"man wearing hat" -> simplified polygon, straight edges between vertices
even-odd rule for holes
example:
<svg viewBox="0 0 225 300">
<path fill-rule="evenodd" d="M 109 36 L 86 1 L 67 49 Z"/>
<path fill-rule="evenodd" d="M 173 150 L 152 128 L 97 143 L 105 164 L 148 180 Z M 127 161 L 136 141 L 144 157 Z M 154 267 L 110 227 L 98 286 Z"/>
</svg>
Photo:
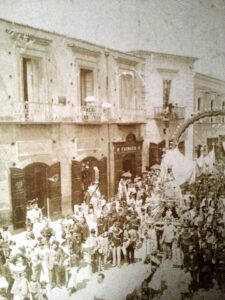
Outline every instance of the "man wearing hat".
<svg viewBox="0 0 225 300">
<path fill-rule="evenodd" d="M 185 225 L 185 226 L 181 232 L 179 236 L 178 244 L 181 249 L 182 256 L 183 260 L 183 263 L 184 267 L 187 267 L 189 262 L 189 246 L 192 245 L 192 234 L 190 230 L 189 229 L 188 225 Z"/>
<path fill-rule="evenodd" d="M 172 224 L 171 219 L 167 219 L 166 222 L 166 223 L 163 229 L 163 235 L 162 233 L 161 243 L 164 244 L 165 251 L 166 257 L 167 258 L 171 259 L 172 257 L 172 247 L 175 236 L 176 230 L 175 226 Z"/>
<path fill-rule="evenodd" d="M 54 284 L 61 285 L 62 283 L 62 272 L 66 270 L 63 270 L 63 265 L 65 257 L 65 254 L 61 248 L 60 249 L 59 243 L 58 241 L 54 241 L 51 246 L 50 250 L 47 257 L 47 264 L 49 272 L 50 282 L 51 284 L 56 285 Z"/>
</svg>

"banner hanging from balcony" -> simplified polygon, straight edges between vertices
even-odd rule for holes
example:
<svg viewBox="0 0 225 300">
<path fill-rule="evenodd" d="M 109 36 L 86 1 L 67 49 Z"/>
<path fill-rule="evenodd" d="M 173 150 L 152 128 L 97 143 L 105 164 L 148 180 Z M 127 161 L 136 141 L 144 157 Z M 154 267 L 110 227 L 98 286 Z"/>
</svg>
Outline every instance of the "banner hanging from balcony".
<svg viewBox="0 0 225 300">
<path fill-rule="evenodd" d="M 196 175 L 196 162 L 189 159 L 182 154 L 178 149 L 179 148 L 176 148 L 172 150 L 168 150 L 162 160 L 161 165 L 161 175 L 162 179 L 166 179 L 168 174 L 168 169 L 171 169 L 175 180 L 177 185 L 181 185 L 187 182 L 192 183 L 195 181 Z"/>
</svg>

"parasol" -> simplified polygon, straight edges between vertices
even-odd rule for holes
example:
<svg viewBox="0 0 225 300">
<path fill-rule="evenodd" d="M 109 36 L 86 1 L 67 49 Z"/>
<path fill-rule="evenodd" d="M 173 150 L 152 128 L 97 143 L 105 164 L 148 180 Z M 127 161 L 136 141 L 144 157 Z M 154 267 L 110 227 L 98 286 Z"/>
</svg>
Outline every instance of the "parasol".
<svg viewBox="0 0 225 300">
<path fill-rule="evenodd" d="M 131 175 L 130 171 L 126 171 L 128 172 L 124 172 L 121 176 L 121 177 L 126 178 L 131 178 L 132 177 L 132 173 Z"/>
<path fill-rule="evenodd" d="M 96 98 L 93 96 L 88 96 L 85 98 L 85 102 L 88 103 L 95 103 L 96 102 Z"/>
<path fill-rule="evenodd" d="M 150 169 L 157 170 L 161 170 L 161 166 L 158 164 L 154 164 L 153 167 L 152 165 Z"/>
<path fill-rule="evenodd" d="M 103 102 L 101 106 L 102 106 L 103 109 L 110 109 L 112 106 L 112 104 L 108 102 Z"/>
</svg>

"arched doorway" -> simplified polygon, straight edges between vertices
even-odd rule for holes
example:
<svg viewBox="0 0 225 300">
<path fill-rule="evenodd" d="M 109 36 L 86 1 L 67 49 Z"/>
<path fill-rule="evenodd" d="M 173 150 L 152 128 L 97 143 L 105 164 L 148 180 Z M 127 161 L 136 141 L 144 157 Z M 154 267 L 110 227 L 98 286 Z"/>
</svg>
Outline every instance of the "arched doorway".
<svg viewBox="0 0 225 300">
<path fill-rule="evenodd" d="M 81 169 L 82 175 L 82 189 L 84 193 L 90 185 L 95 181 L 95 176 L 94 167 L 97 167 L 99 171 L 99 162 L 96 158 L 92 157 L 87 157 L 81 161 L 82 167 L 82 171 Z"/>
<path fill-rule="evenodd" d="M 97 167 L 99 172 L 99 186 L 101 194 L 107 196 L 107 183 L 108 185 L 107 176 L 107 158 L 105 157 L 99 160 L 94 157 L 87 157 L 80 161 L 73 160 L 71 168 L 72 192 L 72 210 L 75 204 L 81 204 L 84 198 L 84 194 L 88 187 L 95 179 L 95 174 L 94 167 Z"/>
<path fill-rule="evenodd" d="M 30 201 L 34 200 L 36 197 L 38 200 L 38 205 L 42 210 L 44 214 L 52 219 L 56 219 L 61 217 L 61 181 L 60 164 L 61 163 L 57 162 L 50 166 L 40 162 L 36 163 L 33 163 L 27 166 L 23 169 L 17 168 L 11 168 L 11 182 L 12 204 L 12 218 L 13 224 L 15 229 L 24 227 L 26 218 L 27 207 Z M 47 204 L 47 198 L 49 199 Z"/>
</svg>

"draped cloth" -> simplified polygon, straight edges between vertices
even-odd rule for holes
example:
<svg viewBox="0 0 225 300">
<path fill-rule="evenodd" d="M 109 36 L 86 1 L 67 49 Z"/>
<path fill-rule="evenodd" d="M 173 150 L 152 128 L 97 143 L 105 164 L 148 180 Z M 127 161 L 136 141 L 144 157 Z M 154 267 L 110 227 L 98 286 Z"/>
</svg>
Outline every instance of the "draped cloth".
<svg viewBox="0 0 225 300">
<path fill-rule="evenodd" d="M 225 152 L 225 141 L 223 141 L 222 144 L 223 149 Z"/>
<path fill-rule="evenodd" d="M 198 158 L 196 162 L 197 164 L 197 176 L 201 176 L 199 175 L 210 173 L 214 171 L 215 169 L 214 165 L 215 163 L 215 149 L 213 148 L 207 155 L 203 155 L 203 153 L 202 152 L 199 158 Z"/>
<path fill-rule="evenodd" d="M 168 168 L 171 168 L 175 179 L 176 184 L 179 186 L 187 182 L 192 184 L 195 180 L 196 176 L 196 162 L 184 156 L 178 149 L 179 148 L 174 148 L 176 149 L 168 150 L 166 153 L 161 163 L 161 176 L 164 180 L 167 176 L 167 172 Z"/>
</svg>

